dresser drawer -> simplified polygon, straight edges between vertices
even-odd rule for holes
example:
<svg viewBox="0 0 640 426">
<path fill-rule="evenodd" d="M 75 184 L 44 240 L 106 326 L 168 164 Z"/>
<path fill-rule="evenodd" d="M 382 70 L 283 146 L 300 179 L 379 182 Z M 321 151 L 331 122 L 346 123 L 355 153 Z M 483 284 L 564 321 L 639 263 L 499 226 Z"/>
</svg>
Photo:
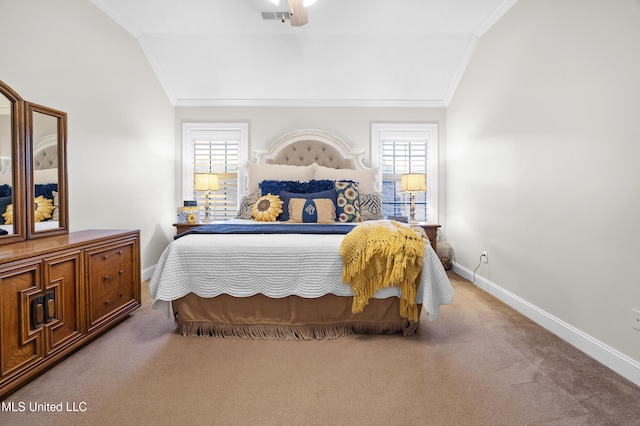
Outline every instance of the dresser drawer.
<svg viewBox="0 0 640 426">
<path fill-rule="evenodd" d="M 130 262 L 133 260 L 133 243 L 125 245 L 112 247 L 103 251 L 92 252 L 89 257 L 89 269 L 92 273 L 100 271 L 112 271 L 117 269 L 119 264 Z"/>
<path fill-rule="evenodd" d="M 127 304 L 127 302 L 131 301 L 131 297 L 127 297 L 127 293 L 126 293 L 118 288 L 108 292 L 104 292 L 91 300 L 91 324 L 94 324 L 110 314 L 119 308 Z"/>
<path fill-rule="evenodd" d="M 110 315 L 136 299 L 135 289 L 136 285 L 134 246 L 133 242 L 125 242 L 120 245 L 107 247 L 89 252 L 88 260 L 88 288 L 90 305 L 89 314 L 89 328 L 109 319 Z"/>
</svg>

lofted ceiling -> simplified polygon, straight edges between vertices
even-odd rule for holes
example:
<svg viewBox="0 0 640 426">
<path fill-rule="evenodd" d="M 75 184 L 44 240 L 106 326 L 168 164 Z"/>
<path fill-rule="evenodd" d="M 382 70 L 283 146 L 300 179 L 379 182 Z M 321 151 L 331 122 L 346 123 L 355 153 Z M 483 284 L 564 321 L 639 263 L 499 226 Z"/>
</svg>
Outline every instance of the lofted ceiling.
<svg viewBox="0 0 640 426">
<path fill-rule="evenodd" d="M 518 0 L 320 0 L 307 8 L 308 24 L 294 27 L 277 19 L 263 19 L 262 12 L 288 11 L 286 6 L 275 6 L 268 0 L 90 0 L 100 9 L 136 38 L 172 103 L 178 106 L 306 106 L 447 106 L 479 37 Z"/>
</svg>

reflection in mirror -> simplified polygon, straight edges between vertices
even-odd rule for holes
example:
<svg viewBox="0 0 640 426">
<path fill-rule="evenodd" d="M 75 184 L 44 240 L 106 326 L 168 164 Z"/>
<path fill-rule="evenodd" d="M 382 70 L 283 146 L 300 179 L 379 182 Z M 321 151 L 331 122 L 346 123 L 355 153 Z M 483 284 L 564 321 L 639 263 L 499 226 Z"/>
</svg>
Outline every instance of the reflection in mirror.
<svg viewBox="0 0 640 426">
<path fill-rule="evenodd" d="M 12 120 L 13 103 L 7 97 L 0 93 L 0 234 L 5 235 L 14 233 L 13 218 L 9 217 L 5 221 L 5 214 L 9 205 L 12 205 L 12 195 L 11 197 L 13 183 L 12 164 L 12 147 L 13 143 Z"/>
<path fill-rule="evenodd" d="M 0 244 L 24 240 L 24 223 L 22 206 L 24 189 L 23 182 L 20 177 L 22 172 L 20 150 L 23 146 L 22 139 L 23 112 L 22 108 L 23 102 L 19 95 L 0 80 Z"/>
<path fill-rule="evenodd" d="M 65 177 L 63 146 L 66 132 L 66 114 L 61 112 L 36 105 L 27 103 L 27 121 L 29 130 L 30 158 L 33 196 L 27 199 L 32 200 L 33 210 L 28 212 L 32 219 L 30 232 L 32 237 L 42 233 L 49 234 L 67 229 Z"/>
<path fill-rule="evenodd" d="M 59 209 L 55 201 L 58 197 L 58 118 L 34 111 L 33 116 L 33 156 L 34 198 L 34 222 L 36 231 L 55 228 L 59 228 Z"/>
</svg>

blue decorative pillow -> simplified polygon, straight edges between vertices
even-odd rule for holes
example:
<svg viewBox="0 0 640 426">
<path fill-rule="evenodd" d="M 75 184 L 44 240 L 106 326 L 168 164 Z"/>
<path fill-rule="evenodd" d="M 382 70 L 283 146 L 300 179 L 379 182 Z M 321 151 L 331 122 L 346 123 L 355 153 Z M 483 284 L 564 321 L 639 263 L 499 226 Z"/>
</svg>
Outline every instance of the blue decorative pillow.
<svg viewBox="0 0 640 426">
<path fill-rule="evenodd" d="M 58 187 L 57 183 L 49 183 L 47 184 L 36 184 L 35 187 L 35 198 L 39 197 L 37 196 L 42 196 L 47 199 L 53 199 L 53 195 L 52 192 L 54 191 L 58 191 Z"/>
<path fill-rule="evenodd" d="M 270 193 L 274 195 L 279 195 L 282 191 L 297 193 L 314 193 L 334 189 L 334 180 L 314 180 L 302 182 L 298 181 L 263 180 L 259 185 L 263 195 L 266 195 Z"/>
<path fill-rule="evenodd" d="M 337 220 L 340 222 L 358 222 L 362 220 L 361 217 L 359 203 L 358 185 L 356 182 L 348 181 L 335 181 L 336 203 L 336 210 Z"/>
<path fill-rule="evenodd" d="M 44 198 L 53 199 L 52 191 L 57 191 L 58 186 L 57 183 L 50 183 L 46 184 L 35 184 L 35 198 L 42 195 Z M 0 197 L 11 196 L 12 192 L 11 186 L 3 183 L 0 187 Z"/>
<path fill-rule="evenodd" d="M 0 197 L 12 196 L 12 190 L 10 185 L 6 184 L 2 184 L 1 186 L 0 184 Z"/>
<path fill-rule="evenodd" d="M 304 194 L 305 193 L 296 193 L 288 192 L 284 191 L 279 194 L 283 202 L 283 207 L 282 205 L 283 212 L 279 215 L 278 220 L 281 221 L 289 221 L 289 201 L 293 198 L 309 199 L 316 198 L 327 198 L 331 200 L 335 205 L 336 201 L 336 189 L 331 189 L 329 190 L 320 192 Z"/>
</svg>

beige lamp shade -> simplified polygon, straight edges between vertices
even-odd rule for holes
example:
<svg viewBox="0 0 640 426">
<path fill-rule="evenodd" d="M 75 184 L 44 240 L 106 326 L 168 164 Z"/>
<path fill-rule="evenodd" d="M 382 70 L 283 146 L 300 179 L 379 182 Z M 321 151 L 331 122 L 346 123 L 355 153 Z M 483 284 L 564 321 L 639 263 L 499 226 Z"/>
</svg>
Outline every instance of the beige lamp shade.
<svg viewBox="0 0 640 426">
<path fill-rule="evenodd" d="M 426 174 L 402 174 L 401 189 L 402 192 L 422 192 L 426 191 Z"/>
<path fill-rule="evenodd" d="M 211 190 L 215 191 L 219 190 L 218 174 L 209 173 L 195 173 L 195 183 L 194 188 L 198 191 L 204 191 Z"/>
</svg>

